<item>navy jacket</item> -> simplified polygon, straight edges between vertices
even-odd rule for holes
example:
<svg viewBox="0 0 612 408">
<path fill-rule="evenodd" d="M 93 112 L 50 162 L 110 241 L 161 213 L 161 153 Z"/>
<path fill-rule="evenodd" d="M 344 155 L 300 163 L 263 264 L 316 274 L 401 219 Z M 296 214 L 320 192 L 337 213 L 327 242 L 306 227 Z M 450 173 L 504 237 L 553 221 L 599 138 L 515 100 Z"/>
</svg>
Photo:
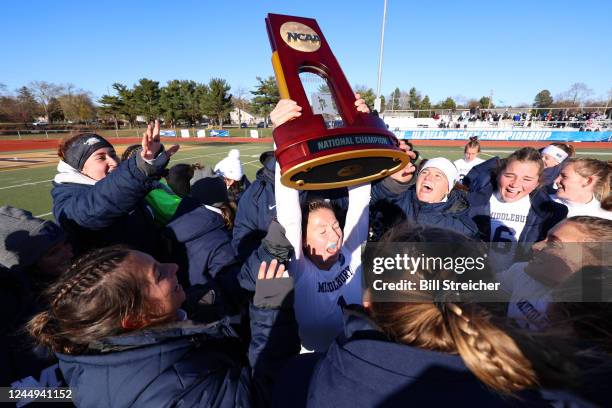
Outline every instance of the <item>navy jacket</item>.
<svg viewBox="0 0 612 408">
<path fill-rule="evenodd" d="M 8 269 L 0 264 L 0 387 L 8 386 L 14 381 L 30 376 L 38 378 L 40 371 L 55 362 L 55 357 L 41 348 L 35 346 L 31 338 L 24 329 L 24 325 L 37 313 L 43 310 L 46 303 L 39 297 L 44 288 L 48 286 L 50 282 L 36 282 L 27 275 L 26 271 L 15 268 Z"/>
<path fill-rule="evenodd" d="M 470 192 L 474 191 L 478 191 L 489 183 L 492 177 L 496 177 L 495 173 L 501 159 L 496 156 L 472 168 L 461 182 L 467 187 L 468 187 Z M 541 177 L 541 183 L 544 189 L 550 194 L 554 194 L 556 191 L 553 187 L 554 182 L 560 173 L 563 162 L 558 165 L 549 168 L 545 168 Z"/>
<path fill-rule="evenodd" d="M 258 170 L 255 181 L 243 192 L 238 203 L 237 211 L 234 223 L 233 232 L 232 245 L 241 260 L 247 259 L 253 251 L 259 247 L 261 241 L 265 235 L 272 220 L 276 215 L 274 185 L 274 177 L 275 161 L 273 152 L 266 152 L 261 155 L 260 160 L 264 167 Z"/>
<path fill-rule="evenodd" d="M 525 225 L 518 240 L 519 243 L 531 244 L 545 239 L 548 231 L 567 216 L 567 207 L 550 199 L 549 195 L 540 189 L 537 189 L 530 194 L 531 207 L 528 213 Z M 485 184 L 476 191 L 472 191 L 468 194 L 469 208 L 470 215 L 478 227 L 482 241 L 491 242 L 490 219 L 490 206 L 489 201 L 496 188 L 496 183 L 495 178 L 489 179 L 489 183 Z"/>
<path fill-rule="evenodd" d="M 430 407 L 488 407 L 511 406 L 523 407 L 554 406 L 592 406 L 571 393 L 531 392 L 521 394 L 521 399 L 504 398 L 489 389 L 473 375 L 463 362 L 460 356 L 425 350 L 389 341 L 361 311 L 345 309 L 345 334 L 337 339 L 324 354 L 317 353 L 303 354 L 289 362 L 279 376 L 273 392 L 273 407 L 332 407 L 336 408 L 425 406 Z"/>
<path fill-rule="evenodd" d="M 387 180 L 374 184 L 372 188 L 372 207 L 378 210 L 377 214 L 386 214 L 387 220 L 372 220 L 372 227 L 374 234 L 373 240 L 378 240 L 386 230 L 395 224 L 404 220 L 408 220 L 416 224 L 444 228 L 452 230 L 473 238 L 478 236 L 478 229 L 469 216 L 469 205 L 465 194 L 457 190 L 452 190 L 446 202 L 436 203 L 427 203 L 419 201 L 416 194 L 416 185 L 412 185 L 406 190 L 400 193 L 389 189 L 390 183 L 394 181 Z M 393 214 L 396 220 L 389 219 L 389 214 Z M 381 206 L 385 207 L 385 211 L 380 211 Z"/>
<path fill-rule="evenodd" d="M 136 158 L 132 157 L 119 165 L 116 169 L 94 185 L 71 183 L 55 183 L 51 192 L 53 200 L 53 216 L 66 232 L 73 246 L 75 253 L 79 254 L 91 249 L 116 244 L 125 244 L 158 257 L 165 252 L 162 238 L 154 222 L 153 215 L 146 205 L 143 198 L 155 187 L 156 179 L 147 176 L 137 167 Z"/>
<path fill-rule="evenodd" d="M 501 159 L 496 156 L 478 165 L 474 166 L 462 180 L 462 184 L 469 188 L 469 192 L 477 191 L 489 184 L 495 176 L 495 171 L 499 164 Z"/>
<path fill-rule="evenodd" d="M 173 242 L 172 257 L 179 265 L 183 273 L 180 278 L 182 284 L 190 285 L 207 283 L 211 279 L 224 277 L 219 275 L 234 273 L 234 279 L 236 287 L 235 275 L 238 271 L 237 262 L 238 262 L 231 244 L 231 237 L 220 215 L 199 204 L 194 198 L 186 195 L 182 200 L 174 216 L 167 226 L 167 232 Z M 187 271 L 187 277 L 183 271 Z"/>
<path fill-rule="evenodd" d="M 251 311 L 253 339 L 249 348 L 248 361 L 236 351 L 242 349 L 237 344 L 232 332 L 225 321 L 204 325 L 187 321 L 134 332 L 106 339 L 99 343 L 90 345 L 88 353 L 77 355 L 58 354 L 60 368 L 68 385 L 73 391 L 74 405 L 85 407 L 166 407 L 173 406 L 196 407 L 235 407 L 268 406 L 272 374 L 280 369 L 286 360 L 297 353 L 299 346 L 293 313 L 282 309 L 261 309 L 251 305 Z"/>
</svg>

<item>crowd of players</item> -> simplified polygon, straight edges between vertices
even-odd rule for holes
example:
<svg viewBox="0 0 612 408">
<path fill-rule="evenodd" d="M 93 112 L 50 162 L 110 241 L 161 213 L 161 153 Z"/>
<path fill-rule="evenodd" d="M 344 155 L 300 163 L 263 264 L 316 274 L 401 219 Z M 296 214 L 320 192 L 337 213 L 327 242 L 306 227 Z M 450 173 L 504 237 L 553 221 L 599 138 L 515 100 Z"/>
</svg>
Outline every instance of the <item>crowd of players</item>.
<svg viewBox="0 0 612 408">
<path fill-rule="evenodd" d="M 524 146 L 505 157 L 479 158 L 481 145 L 474 137 L 464 146 L 464 158 L 452 162 L 443 156 L 420 160 L 410 141 L 400 140 L 398 145 L 412 160 L 404 169 L 380 181 L 337 190 L 300 192 L 280 184 L 280 170 L 272 151 L 263 153 L 255 181 L 245 177 L 238 151 L 234 149 L 214 167 L 181 164 L 165 169 L 179 146 L 163 147 L 158 122 L 149 125 L 140 145 L 127 149 L 120 160 L 113 146 L 99 134 L 79 134 L 62 141 L 58 149 L 59 162 L 52 190 L 54 223 L 33 217 L 28 211 L 8 206 L 0 207 L 0 322 L 0 377 L 2 386 L 69 386 L 76 406 L 402 406 L 410 404 L 606 406 L 612 347 L 612 320 L 606 247 L 612 240 L 611 165 L 598 159 L 577 156 L 569 143 L 553 143 L 540 150 Z M 416 243 L 453 244 L 456 256 L 477 257 L 488 244 L 489 266 L 480 275 L 499 281 L 509 301 L 483 303 L 464 294 L 435 289 L 417 290 L 418 302 L 379 302 L 363 289 L 361 247 L 365 242 L 401 244 L 408 253 Z M 281 100 L 270 116 L 275 127 L 301 116 L 301 107 L 291 100 Z M 604 294 L 589 302 L 567 301 L 586 280 Z M 460 280 L 452 271 L 422 269 L 415 271 L 418 278 Z M 355 100 L 356 110 L 370 112 L 362 99 Z"/>
</svg>

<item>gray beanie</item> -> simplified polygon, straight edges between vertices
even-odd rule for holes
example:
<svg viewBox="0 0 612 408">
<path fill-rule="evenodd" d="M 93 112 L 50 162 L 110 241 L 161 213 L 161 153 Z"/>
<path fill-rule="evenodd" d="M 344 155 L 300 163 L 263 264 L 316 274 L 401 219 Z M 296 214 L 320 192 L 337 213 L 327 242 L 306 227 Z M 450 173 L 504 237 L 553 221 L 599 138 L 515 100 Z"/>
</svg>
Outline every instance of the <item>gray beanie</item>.
<svg viewBox="0 0 612 408">
<path fill-rule="evenodd" d="M 54 245 L 65 239 L 64 231 L 54 222 L 40 219 L 35 217 L 28 211 L 9 206 L 1 206 L 0 211 L 0 266 L 10 269 L 15 268 L 22 269 L 34 264 Z"/>
</svg>

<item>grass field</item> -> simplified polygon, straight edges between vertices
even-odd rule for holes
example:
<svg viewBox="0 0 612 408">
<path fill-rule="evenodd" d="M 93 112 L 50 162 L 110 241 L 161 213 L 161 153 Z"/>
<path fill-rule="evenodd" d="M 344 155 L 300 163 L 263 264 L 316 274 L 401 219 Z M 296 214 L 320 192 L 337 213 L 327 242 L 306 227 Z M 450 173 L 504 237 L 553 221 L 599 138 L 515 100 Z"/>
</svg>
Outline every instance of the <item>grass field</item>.
<svg viewBox="0 0 612 408">
<path fill-rule="evenodd" d="M 52 186 L 51 182 L 56 172 L 57 158 L 54 151 L 41 151 L 32 152 L 20 152 L 0 153 L 0 205 L 6 204 L 25 209 L 42 218 L 52 219 L 51 210 L 52 205 L 50 193 Z M 195 144 L 191 143 L 182 146 L 180 151 L 173 157 L 170 165 L 178 163 L 193 163 L 197 162 L 213 166 L 224 157 L 231 148 L 238 148 L 241 152 L 241 160 L 244 166 L 244 170 L 250 180 L 254 179 L 256 171 L 261 167 L 259 156 L 263 151 L 271 149 L 271 145 L 263 143 L 207 143 Z M 422 157 L 427 158 L 442 156 L 454 160 L 462 157 L 462 147 L 418 147 Z M 589 150 L 579 151 L 578 155 L 590 156 L 602 160 L 612 160 L 612 150 Z M 514 150 L 513 148 L 484 148 L 480 157 L 486 159 L 493 156 L 506 156 Z M 126 145 L 116 145 L 119 154 L 125 149 Z"/>
</svg>

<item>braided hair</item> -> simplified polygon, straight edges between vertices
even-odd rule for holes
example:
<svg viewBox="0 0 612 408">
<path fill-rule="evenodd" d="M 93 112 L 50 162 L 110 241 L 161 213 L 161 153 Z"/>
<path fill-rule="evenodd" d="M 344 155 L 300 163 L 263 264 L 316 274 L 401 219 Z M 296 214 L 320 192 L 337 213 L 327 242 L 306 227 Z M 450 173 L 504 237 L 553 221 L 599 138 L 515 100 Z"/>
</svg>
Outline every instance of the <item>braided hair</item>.
<svg viewBox="0 0 612 408">
<path fill-rule="evenodd" d="M 534 389 L 544 386 L 575 387 L 578 370 L 572 359 L 573 351 L 562 336 L 555 334 L 541 335 L 537 338 L 520 330 L 510 323 L 505 315 L 507 305 L 503 303 L 478 303 L 471 300 L 469 294 L 462 294 L 454 298 L 439 290 L 410 290 L 411 302 L 371 302 L 370 312 L 377 325 L 390 340 L 423 349 L 460 355 L 465 364 L 476 377 L 489 387 L 499 393 L 514 396 L 516 392 L 527 389 Z M 456 232 L 439 228 L 418 226 L 405 222 L 391 229 L 380 242 L 386 243 L 381 248 L 403 246 L 406 253 L 415 252 L 436 255 L 435 249 L 427 249 L 423 246 L 411 247 L 412 243 L 436 243 L 447 244 L 459 251 L 455 255 L 470 257 L 480 257 L 479 244 Z M 438 270 L 422 267 L 415 273 L 416 279 L 455 280 L 466 279 L 447 269 Z M 479 277 L 485 278 L 489 271 L 485 270 Z"/>
<path fill-rule="evenodd" d="M 32 337 L 40 344 L 55 352 L 70 354 L 81 354 L 90 343 L 123 332 L 122 322 L 126 317 L 136 318 L 148 315 L 151 305 L 144 294 L 143 287 L 147 282 L 133 274 L 129 260 L 131 250 L 122 246 L 112 246 L 95 250 L 79 258 L 69 269 L 45 294 L 49 301 L 49 308 L 35 316 L 26 327 Z"/>
</svg>

